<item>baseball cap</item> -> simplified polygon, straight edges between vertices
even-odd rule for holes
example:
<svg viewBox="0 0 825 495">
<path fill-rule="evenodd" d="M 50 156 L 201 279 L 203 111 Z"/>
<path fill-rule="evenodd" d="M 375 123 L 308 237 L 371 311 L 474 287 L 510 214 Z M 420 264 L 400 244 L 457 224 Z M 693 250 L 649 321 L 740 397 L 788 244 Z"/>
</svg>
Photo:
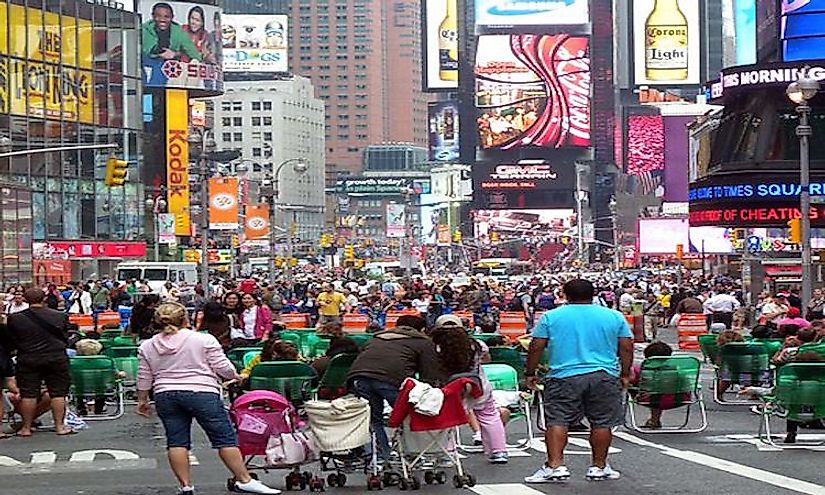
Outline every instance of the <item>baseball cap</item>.
<svg viewBox="0 0 825 495">
<path fill-rule="evenodd" d="M 438 317 L 435 322 L 435 327 L 463 327 L 463 322 L 458 316 L 450 314 L 446 314 Z"/>
</svg>

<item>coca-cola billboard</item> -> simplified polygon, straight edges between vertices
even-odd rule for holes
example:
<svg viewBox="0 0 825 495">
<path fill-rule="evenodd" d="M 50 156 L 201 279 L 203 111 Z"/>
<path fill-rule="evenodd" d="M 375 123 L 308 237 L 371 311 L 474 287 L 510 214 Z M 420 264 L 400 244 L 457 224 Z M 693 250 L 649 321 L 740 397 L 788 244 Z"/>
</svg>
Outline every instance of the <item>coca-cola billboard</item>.
<svg viewBox="0 0 825 495">
<path fill-rule="evenodd" d="M 587 37 L 566 35 L 532 35 L 488 35 L 479 37 L 475 69 L 476 81 L 476 98 L 479 145 L 482 149 L 510 150 L 527 147 L 555 148 L 591 146 L 590 108 L 591 96 L 589 41 Z"/>
</svg>

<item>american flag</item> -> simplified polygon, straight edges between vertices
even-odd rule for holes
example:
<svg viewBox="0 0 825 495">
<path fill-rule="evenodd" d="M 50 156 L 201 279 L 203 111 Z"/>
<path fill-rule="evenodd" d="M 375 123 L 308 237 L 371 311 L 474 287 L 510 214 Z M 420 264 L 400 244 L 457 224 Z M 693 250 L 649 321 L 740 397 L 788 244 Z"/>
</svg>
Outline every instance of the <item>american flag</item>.
<svg viewBox="0 0 825 495">
<path fill-rule="evenodd" d="M 641 185 L 642 194 L 649 194 L 653 192 L 662 184 L 663 170 L 655 170 L 651 171 L 646 171 L 638 174 L 638 179 Z"/>
</svg>

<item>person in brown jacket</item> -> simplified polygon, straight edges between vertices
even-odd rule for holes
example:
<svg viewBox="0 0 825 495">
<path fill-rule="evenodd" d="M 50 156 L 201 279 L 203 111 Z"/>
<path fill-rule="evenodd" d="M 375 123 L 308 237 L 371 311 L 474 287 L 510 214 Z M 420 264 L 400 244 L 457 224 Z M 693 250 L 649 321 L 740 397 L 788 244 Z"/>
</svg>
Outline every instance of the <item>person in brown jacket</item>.
<svg viewBox="0 0 825 495">
<path fill-rule="evenodd" d="M 369 341 L 353 364 L 348 375 L 348 383 L 356 395 L 369 400 L 371 412 L 371 426 L 378 442 L 379 457 L 386 459 L 390 452 L 389 441 L 383 426 L 384 400 L 393 406 L 398 396 L 400 386 L 405 379 L 418 373 L 420 380 L 435 386 L 441 385 L 446 377 L 441 369 L 433 343 L 425 334 L 426 322 L 422 317 L 413 315 L 402 315 L 398 320 L 395 328 L 378 332 Z"/>
</svg>

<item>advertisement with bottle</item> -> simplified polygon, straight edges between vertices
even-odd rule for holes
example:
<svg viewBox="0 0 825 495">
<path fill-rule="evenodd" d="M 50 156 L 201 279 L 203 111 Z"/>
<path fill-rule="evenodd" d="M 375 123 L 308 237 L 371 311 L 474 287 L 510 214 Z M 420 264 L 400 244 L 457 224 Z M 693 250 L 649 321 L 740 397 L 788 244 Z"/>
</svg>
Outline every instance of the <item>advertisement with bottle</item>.
<svg viewBox="0 0 825 495">
<path fill-rule="evenodd" d="M 223 50 L 223 67 L 225 72 L 262 72 L 275 73 L 288 71 L 288 31 L 287 27 L 288 15 L 223 15 L 222 22 L 221 42 Z"/>
<path fill-rule="evenodd" d="M 565 34 L 555 35 L 532 35 L 491 35 L 479 37 L 475 70 L 479 145 L 483 149 L 511 150 L 526 147 L 559 148 L 568 146 L 587 147 L 591 141 L 590 108 L 591 81 L 590 76 L 589 41 L 587 37 L 576 37 Z"/>
<path fill-rule="evenodd" d="M 789 61 L 816 60 L 825 57 L 825 15 L 825 0 L 782 0 L 781 6 L 782 12 L 782 28 L 781 36 L 783 61 Z"/>
<path fill-rule="evenodd" d="M 635 85 L 697 85 L 701 83 L 701 29 L 698 0 L 633 0 L 633 32 Z"/>
<path fill-rule="evenodd" d="M 458 31 L 457 0 L 426 0 L 423 4 L 424 52 L 424 79 L 423 83 L 424 91 L 436 92 L 456 89 L 458 85 L 458 48 L 459 44 Z"/>
<path fill-rule="evenodd" d="M 458 160 L 459 156 L 459 121 L 458 102 L 452 99 L 451 101 L 431 102 L 428 107 L 429 135 L 429 159 L 433 161 L 442 161 L 446 162 Z"/>
<path fill-rule="evenodd" d="M 588 0 L 541 0 L 523 1 L 501 0 L 475 0 L 475 20 L 476 26 L 492 27 L 587 24 L 589 21 Z"/>
<path fill-rule="evenodd" d="M 143 82 L 146 87 L 188 89 L 200 96 L 223 94 L 223 60 L 221 38 L 221 21 L 222 9 L 214 6 L 184 2 L 160 2 L 153 0 L 141 0 L 139 4 L 144 23 L 142 27 L 142 54 Z"/>
</svg>

